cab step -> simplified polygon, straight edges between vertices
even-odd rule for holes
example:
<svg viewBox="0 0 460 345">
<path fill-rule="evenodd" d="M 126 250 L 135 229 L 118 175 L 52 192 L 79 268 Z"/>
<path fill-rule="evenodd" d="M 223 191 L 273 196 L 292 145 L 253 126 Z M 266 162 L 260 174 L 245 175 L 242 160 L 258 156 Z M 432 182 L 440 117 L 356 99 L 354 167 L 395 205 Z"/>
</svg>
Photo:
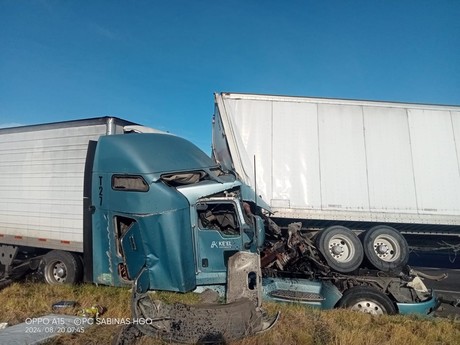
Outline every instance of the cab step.
<svg viewBox="0 0 460 345">
<path fill-rule="evenodd" d="M 322 301 L 326 299 L 320 295 L 316 293 L 297 291 L 288 290 L 284 290 L 278 289 L 279 290 L 274 290 L 269 293 L 270 296 L 274 298 L 284 299 L 288 300 L 305 301 L 311 301 L 313 302 Z"/>
</svg>

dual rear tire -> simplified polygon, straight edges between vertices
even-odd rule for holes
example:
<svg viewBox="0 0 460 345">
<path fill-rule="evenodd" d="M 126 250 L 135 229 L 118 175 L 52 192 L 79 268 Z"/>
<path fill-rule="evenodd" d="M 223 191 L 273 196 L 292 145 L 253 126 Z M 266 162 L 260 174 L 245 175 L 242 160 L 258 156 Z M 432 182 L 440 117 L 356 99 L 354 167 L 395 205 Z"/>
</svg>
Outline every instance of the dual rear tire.
<svg viewBox="0 0 460 345">
<path fill-rule="evenodd" d="M 367 230 L 358 237 L 354 232 L 343 226 L 331 226 L 319 232 L 316 237 L 316 246 L 330 267 L 335 271 L 342 273 L 349 273 L 354 271 L 361 267 L 363 263 L 370 268 L 374 268 L 386 272 L 397 272 L 402 270 L 407 264 L 409 257 L 409 251 L 407 242 L 403 236 L 394 228 L 384 225 L 380 225 Z"/>
</svg>

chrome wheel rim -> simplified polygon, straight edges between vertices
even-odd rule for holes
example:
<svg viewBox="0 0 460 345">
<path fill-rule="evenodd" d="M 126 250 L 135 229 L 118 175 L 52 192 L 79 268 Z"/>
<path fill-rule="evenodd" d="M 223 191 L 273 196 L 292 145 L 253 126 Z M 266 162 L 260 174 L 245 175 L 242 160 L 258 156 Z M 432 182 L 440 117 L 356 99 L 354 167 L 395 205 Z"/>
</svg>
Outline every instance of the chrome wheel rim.
<svg viewBox="0 0 460 345">
<path fill-rule="evenodd" d="M 383 308 L 378 304 L 373 301 L 367 300 L 363 300 L 365 301 L 360 301 L 354 304 L 351 308 L 351 310 L 369 314 L 376 315 L 381 315 L 385 314 Z"/>
<path fill-rule="evenodd" d="M 59 261 L 56 261 L 49 265 L 49 266 L 46 272 L 46 277 L 47 281 L 49 281 L 59 283 L 65 283 L 67 276 L 67 268 L 63 262 Z"/>
<path fill-rule="evenodd" d="M 354 258 L 356 250 L 353 244 L 349 238 L 345 236 L 341 235 L 332 236 L 328 243 L 328 247 L 330 256 L 335 260 L 340 263 L 344 263 L 349 262 Z"/>
<path fill-rule="evenodd" d="M 376 256 L 383 261 L 388 262 L 393 262 L 399 259 L 401 254 L 401 250 L 400 246 L 395 238 L 391 236 L 387 235 L 380 235 L 374 240 L 373 245 L 373 249 Z"/>
</svg>

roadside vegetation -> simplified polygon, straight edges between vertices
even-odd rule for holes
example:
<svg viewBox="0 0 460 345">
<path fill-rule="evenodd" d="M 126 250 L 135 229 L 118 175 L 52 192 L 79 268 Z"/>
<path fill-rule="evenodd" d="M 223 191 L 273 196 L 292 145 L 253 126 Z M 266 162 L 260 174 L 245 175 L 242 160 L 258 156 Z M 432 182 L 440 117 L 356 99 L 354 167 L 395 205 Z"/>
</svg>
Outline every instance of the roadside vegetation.
<svg viewBox="0 0 460 345">
<path fill-rule="evenodd" d="M 281 344 L 286 345 L 296 344 L 309 345 L 372 345 L 376 344 L 433 345 L 460 345 L 460 324 L 459 320 L 409 316 L 383 316 L 379 317 L 342 310 L 324 311 L 307 308 L 297 305 L 289 305 L 268 303 L 263 307 L 271 314 L 281 310 L 280 322 L 271 330 L 258 336 L 247 338 L 235 343 L 241 345 Z M 130 293 L 129 289 L 90 285 L 85 284 L 76 286 L 50 286 L 43 283 L 14 283 L 0 291 L 0 322 L 6 322 L 10 325 L 21 323 L 27 319 L 55 313 L 50 306 L 59 301 L 74 301 L 79 304 L 73 308 L 63 308 L 60 312 L 68 315 L 77 314 L 80 309 L 98 305 L 107 309 L 101 318 L 109 318 L 122 319 L 131 318 L 130 307 Z M 48 345 L 67 344 L 109 344 L 121 326 L 98 324 L 90 327 L 80 334 L 67 334 L 56 337 L 49 341 Z M 162 293 L 155 293 L 155 298 L 170 303 L 174 302 L 195 303 L 198 299 L 195 294 Z M 167 343 L 157 340 L 144 337 L 137 343 L 143 345 L 158 345 Z"/>
</svg>

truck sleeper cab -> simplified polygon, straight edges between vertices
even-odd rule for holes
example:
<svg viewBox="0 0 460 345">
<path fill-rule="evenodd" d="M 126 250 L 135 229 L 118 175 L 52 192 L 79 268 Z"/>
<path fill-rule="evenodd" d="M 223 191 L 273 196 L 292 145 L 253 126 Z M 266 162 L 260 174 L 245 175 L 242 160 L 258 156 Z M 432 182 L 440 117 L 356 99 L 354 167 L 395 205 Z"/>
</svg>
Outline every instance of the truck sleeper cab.
<svg viewBox="0 0 460 345">
<path fill-rule="evenodd" d="M 209 197 L 209 195 L 222 195 L 227 190 L 237 189 L 241 184 L 234 176 L 223 174 L 209 157 L 186 140 L 169 134 L 132 134 L 128 136 L 113 136 L 100 138 L 96 149 L 92 181 L 92 210 L 93 282 L 109 285 L 123 285 L 133 280 L 145 265 L 149 272 L 151 289 L 186 292 L 194 290 L 197 285 L 210 284 L 226 284 L 226 264 L 229 256 L 241 250 L 251 242 L 250 235 L 252 231 L 245 222 L 240 201 L 234 195 Z"/>
</svg>

